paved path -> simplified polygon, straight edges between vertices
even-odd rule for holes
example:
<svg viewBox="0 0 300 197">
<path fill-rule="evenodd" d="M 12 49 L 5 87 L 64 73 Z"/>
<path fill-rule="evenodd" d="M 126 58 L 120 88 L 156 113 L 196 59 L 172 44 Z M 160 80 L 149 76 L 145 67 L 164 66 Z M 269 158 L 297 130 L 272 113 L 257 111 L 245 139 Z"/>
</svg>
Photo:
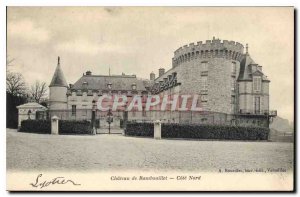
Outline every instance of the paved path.
<svg viewBox="0 0 300 197">
<path fill-rule="evenodd" d="M 277 168 L 281 167 L 291 171 L 293 162 L 293 143 L 261 142 L 225 141 L 202 141 L 180 140 L 157 140 L 146 138 L 125 137 L 121 135 L 108 135 L 84 136 L 50 135 L 19 133 L 15 130 L 7 129 L 7 168 L 11 170 L 76 170 L 80 171 L 91 170 L 124 170 L 128 169 L 151 170 L 188 170 L 215 171 L 226 168 L 232 169 L 237 168 Z"/>
</svg>

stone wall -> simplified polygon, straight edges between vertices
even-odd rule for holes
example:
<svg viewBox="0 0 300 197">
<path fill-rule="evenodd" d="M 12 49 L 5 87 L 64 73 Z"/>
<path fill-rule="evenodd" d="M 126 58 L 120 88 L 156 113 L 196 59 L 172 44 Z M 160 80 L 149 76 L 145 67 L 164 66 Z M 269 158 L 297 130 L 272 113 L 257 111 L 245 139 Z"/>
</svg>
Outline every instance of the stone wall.
<svg viewBox="0 0 300 197">
<path fill-rule="evenodd" d="M 202 76 L 203 68 L 201 65 L 202 62 L 208 62 L 208 72 L 207 76 L 208 84 L 208 89 L 207 93 L 208 101 L 204 108 L 206 110 L 224 113 L 233 113 L 233 104 L 231 104 L 232 96 L 236 96 L 232 89 L 232 62 L 236 62 L 236 73 L 233 78 L 236 80 L 239 72 L 240 62 L 222 58 L 198 58 L 182 63 L 181 65 L 171 69 L 162 76 L 156 79 L 156 81 L 161 81 L 167 76 L 173 72 L 177 72 L 177 81 L 182 84 L 179 86 L 181 90 L 177 93 L 184 94 L 196 94 L 200 95 L 203 94 L 202 87 Z M 167 93 L 168 90 L 163 92 Z"/>
</svg>

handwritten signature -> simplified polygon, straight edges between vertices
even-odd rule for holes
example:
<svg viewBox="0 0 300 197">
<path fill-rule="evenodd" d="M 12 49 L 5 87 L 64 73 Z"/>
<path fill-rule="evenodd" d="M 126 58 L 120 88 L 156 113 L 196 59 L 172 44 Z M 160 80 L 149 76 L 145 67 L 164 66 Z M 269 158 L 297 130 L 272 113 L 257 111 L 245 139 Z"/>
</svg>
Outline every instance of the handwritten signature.
<svg viewBox="0 0 300 197">
<path fill-rule="evenodd" d="M 39 188 L 41 189 L 50 185 L 61 184 L 65 184 L 70 183 L 74 185 L 74 186 L 78 186 L 81 185 L 74 182 L 74 181 L 69 179 L 65 179 L 65 177 L 56 177 L 49 181 L 43 181 L 39 179 L 42 177 L 42 174 L 39 174 L 36 178 L 35 183 L 31 183 L 29 184 L 33 187 Z"/>
</svg>

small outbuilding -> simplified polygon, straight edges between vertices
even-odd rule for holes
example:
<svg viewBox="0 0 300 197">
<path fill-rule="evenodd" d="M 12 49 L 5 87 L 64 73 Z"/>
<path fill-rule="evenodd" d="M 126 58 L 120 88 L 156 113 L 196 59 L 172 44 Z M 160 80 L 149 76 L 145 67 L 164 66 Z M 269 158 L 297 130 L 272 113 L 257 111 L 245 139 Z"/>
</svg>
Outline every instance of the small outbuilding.
<svg viewBox="0 0 300 197">
<path fill-rule="evenodd" d="M 47 109 L 46 107 L 34 102 L 30 102 L 32 103 L 28 103 L 21 105 L 17 106 L 18 112 L 18 127 L 22 126 L 21 125 L 21 121 L 23 120 L 32 119 L 46 119 L 47 115 L 46 116 Z"/>
</svg>

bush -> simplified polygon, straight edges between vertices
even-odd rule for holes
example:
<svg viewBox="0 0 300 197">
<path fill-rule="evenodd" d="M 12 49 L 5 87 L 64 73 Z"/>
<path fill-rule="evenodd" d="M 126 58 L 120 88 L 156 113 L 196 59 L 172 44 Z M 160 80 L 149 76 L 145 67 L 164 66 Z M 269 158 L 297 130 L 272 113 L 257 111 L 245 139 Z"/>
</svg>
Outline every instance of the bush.
<svg viewBox="0 0 300 197">
<path fill-rule="evenodd" d="M 269 128 L 253 127 L 242 127 L 222 125 L 210 125 L 188 124 L 166 123 L 162 123 L 162 138 L 182 138 L 205 139 L 215 139 L 238 140 L 267 140 L 269 133 Z M 145 136 L 154 137 L 154 123 L 128 123 L 127 128 L 124 135 L 133 136 Z"/>
<path fill-rule="evenodd" d="M 70 120 L 59 120 L 59 134 L 92 134 L 91 122 L 84 120 L 80 121 Z M 21 123 L 21 127 L 19 131 L 22 132 L 34 133 L 45 134 L 51 134 L 51 121 L 49 120 L 23 120 Z"/>
<path fill-rule="evenodd" d="M 59 134 L 93 134 L 91 124 L 89 121 L 85 120 L 77 121 L 79 120 L 59 120 Z"/>
<path fill-rule="evenodd" d="M 143 123 L 127 122 L 125 132 L 125 136 L 142 136 L 153 137 L 154 135 L 154 127 L 153 123 Z"/>
<path fill-rule="evenodd" d="M 223 125 L 208 125 L 186 124 L 162 124 L 162 137 L 167 138 L 185 138 L 208 139 L 217 139 L 240 140 L 268 140 L 269 129 L 260 127 L 242 127 Z"/>
<path fill-rule="evenodd" d="M 50 120 L 23 120 L 21 123 L 20 132 L 36 133 L 45 134 L 51 134 L 51 124 Z"/>
</svg>

